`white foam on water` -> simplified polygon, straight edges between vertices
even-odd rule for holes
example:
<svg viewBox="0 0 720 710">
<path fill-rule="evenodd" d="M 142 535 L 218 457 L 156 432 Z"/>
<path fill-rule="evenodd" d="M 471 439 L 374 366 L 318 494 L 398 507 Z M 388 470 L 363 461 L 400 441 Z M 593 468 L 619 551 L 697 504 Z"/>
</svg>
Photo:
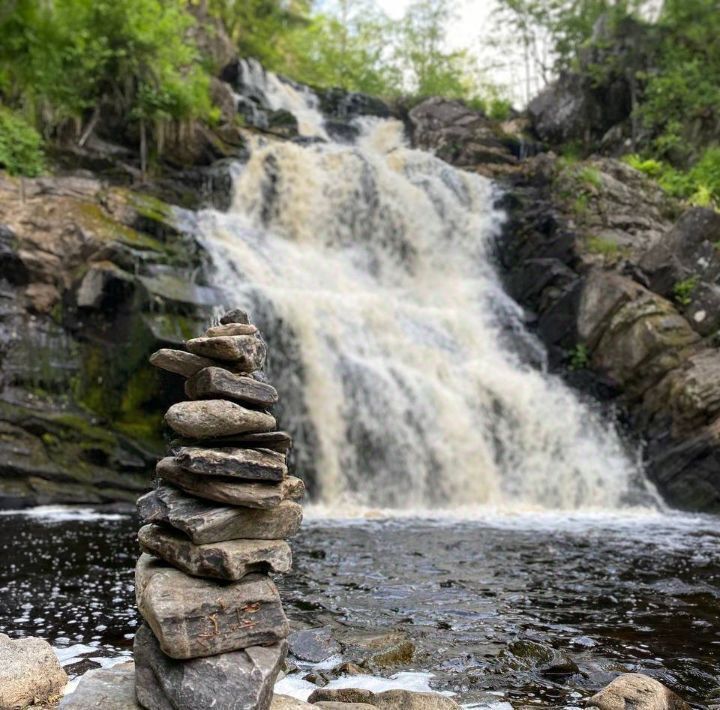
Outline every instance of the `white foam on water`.
<svg viewBox="0 0 720 710">
<path fill-rule="evenodd" d="M 49 522 L 88 521 L 97 521 L 101 520 L 114 521 L 125 519 L 130 514 L 100 512 L 91 507 L 56 505 L 47 505 L 13 510 L 0 510 L 0 516 L 22 516 L 39 519 Z"/>
</svg>

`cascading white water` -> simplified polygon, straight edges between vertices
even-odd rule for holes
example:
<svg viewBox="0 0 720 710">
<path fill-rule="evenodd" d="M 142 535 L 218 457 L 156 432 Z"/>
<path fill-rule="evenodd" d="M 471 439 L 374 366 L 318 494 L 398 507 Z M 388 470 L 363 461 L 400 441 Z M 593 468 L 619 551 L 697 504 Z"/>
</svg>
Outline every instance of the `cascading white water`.
<svg viewBox="0 0 720 710">
<path fill-rule="evenodd" d="M 387 507 L 451 507 L 475 505 L 574 509 L 582 507 L 616 508 L 627 503 L 640 488 L 641 472 L 625 452 L 616 432 L 555 378 L 521 359 L 513 340 L 542 353 L 542 348 L 522 327 L 520 308 L 504 293 L 491 259 L 492 244 L 504 216 L 493 207 L 497 189 L 485 178 L 457 170 L 429 154 L 406 147 L 400 122 L 365 119 L 357 144 L 318 143 L 304 146 L 285 141 L 255 146 L 250 159 L 236 174 L 234 202 L 229 212 L 205 211 L 201 216 L 204 239 L 215 263 L 219 286 L 227 292 L 229 302 L 263 312 L 295 335 L 291 343 L 271 341 L 271 350 L 289 348 L 285 363 L 270 362 L 282 396 L 302 386 L 302 401 L 284 412 L 284 425 L 299 434 L 300 445 L 311 449 L 321 501 L 334 506 L 349 503 Z"/>
</svg>

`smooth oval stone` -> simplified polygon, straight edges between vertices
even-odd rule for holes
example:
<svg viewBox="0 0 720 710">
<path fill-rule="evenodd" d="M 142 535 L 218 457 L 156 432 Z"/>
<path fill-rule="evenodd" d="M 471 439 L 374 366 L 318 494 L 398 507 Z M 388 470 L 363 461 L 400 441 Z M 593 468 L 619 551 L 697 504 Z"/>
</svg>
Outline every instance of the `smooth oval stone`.
<svg viewBox="0 0 720 710">
<path fill-rule="evenodd" d="M 257 326 L 251 324 L 235 323 L 228 323 L 208 328 L 205 333 L 205 337 L 214 337 L 238 335 L 252 335 L 258 332 Z"/>
<path fill-rule="evenodd" d="M 247 433 L 270 431 L 276 427 L 276 421 L 272 415 L 262 412 L 247 409 L 233 402 L 222 400 L 196 400 L 176 403 L 169 408 L 164 419 L 170 427 L 182 436 L 201 439 Z"/>
<path fill-rule="evenodd" d="M 296 534 L 302 521 L 302 507 L 296 503 L 285 500 L 276 507 L 268 510 L 218 505 L 190 496 L 170 485 L 163 485 L 138 499 L 138 511 L 143 521 L 168 524 L 188 535 L 196 545 L 236 539 L 282 539 L 291 537 Z"/>
<path fill-rule="evenodd" d="M 171 456 L 161 460 L 156 467 L 156 474 L 164 481 L 171 483 L 191 495 L 207 500 L 234 505 L 266 509 L 276 507 L 285 499 L 302 500 L 305 490 L 304 482 L 298 478 L 290 476 L 277 483 L 239 481 L 236 479 L 193 474 L 185 470 Z"/>
<path fill-rule="evenodd" d="M 231 477 L 252 480 L 259 480 L 279 482 L 287 476 L 287 468 L 284 455 L 271 450 L 242 448 L 219 448 L 215 449 L 195 447 L 182 447 L 176 451 L 176 459 L 178 464 L 188 471 L 201 475 L 210 475 Z"/>
<path fill-rule="evenodd" d="M 138 534 L 138 539 L 143 550 L 162 559 L 190 575 L 224 580 L 237 581 L 250 574 L 272 572 L 284 574 L 290 572 L 292 565 L 292 554 L 289 544 L 282 540 L 270 540 L 266 541 L 242 539 L 201 545 L 195 545 L 183 534 L 171 528 L 150 524 L 142 527 Z"/>
<path fill-rule="evenodd" d="M 164 348 L 157 351 L 150 356 L 149 361 L 154 366 L 167 371 L 187 377 L 191 377 L 198 372 L 215 364 L 212 360 L 184 351 Z"/>
<path fill-rule="evenodd" d="M 287 637 L 289 629 L 277 589 L 269 578 L 256 574 L 250 575 L 238 582 L 222 583 L 190 576 L 147 554 L 142 554 L 136 566 L 135 583 L 138 608 L 155 635 L 163 652 L 175 659 L 186 659 L 210 656 L 253 646 L 277 643 Z"/>
<path fill-rule="evenodd" d="M 249 324 L 249 318 L 247 312 L 240 309 L 236 308 L 223 315 L 220 319 L 220 324 L 230 324 L 232 323 Z"/>
<path fill-rule="evenodd" d="M 134 642 L 135 674 L 135 688 L 139 702 L 144 708 L 170 710 L 174 708 L 203 709 L 208 708 L 240 710 L 268 710 L 273 694 L 273 687 L 286 655 L 286 642 L 282 641 L 270 646 L 253 646 L 246 649 L 187 661 L 176 661 L 163 653 L 157 640 L 148 626 L 144 624 L 138 629 Z"/>
<path fill-rule="evenodd" d="M 276 389 L 270 385 L 259 381 L 251 377 L 237 375 L 219 367 L 208 367 L 199 371 L 185 382 L 185 394 L 192 399 L 204 399 L 213 398 L 239 400 L 244 403 L 257 406 L 268 407 L 278 402 L 278 394 Z"/>
<path fill-rule="evenodd" d="M 267 348 L 263 340 L 256 336 L 242 335 L 234 336 L 202 337 L 186 341 L 185 345 L 191 353 L 204 357 L 222 361 L 233 362 L 239 370 L 250 372 L 261 369 L 264 363 Z"/>
</svg>

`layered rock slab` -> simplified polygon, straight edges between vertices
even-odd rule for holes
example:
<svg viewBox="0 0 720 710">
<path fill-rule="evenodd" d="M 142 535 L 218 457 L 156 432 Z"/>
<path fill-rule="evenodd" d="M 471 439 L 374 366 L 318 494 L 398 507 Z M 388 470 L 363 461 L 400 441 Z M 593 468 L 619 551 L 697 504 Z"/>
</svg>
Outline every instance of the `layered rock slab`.
<svg viewBox="0 0 720 710">
<path fill-rule="evenodd" d="M 160 558 L 190 575 L 198 577 L 209 577 L 220 580 L 237 581 L 250 574 L 272 572 L 284 574 L 291 570 L 292 562 L 292 555 L 290 547 L 287 542 L 280 540 L 237 540 L 199 545 L 195 545 L 184 535 L 170 528 L 151 524 L 142 527 L 137 535 L 143 551 Z"/>
<path fill-rule="evenodd" d="M 287 476 L 287 468 L 284 455 L 271 450 L 226 447 L 213 449 L 194 447 L 182 447 L 177 449 L 175 457 L 177 464 L 187 471 L 197 474 L 215 476 L 235 477 L 240 479 L 279 482 Z"/>
<path fill-rule="evenodd" d="M 252 539 L 267 540 L 288 538 L 296 535 L 302 520 L 302 506 L 290 501 L 283 501 L 276 507 L 269 510 L 220 506 L 187 495 L 178 489 L 168 485 L 163 485 L 137 500 L 139 513 L 144 522 L 165 523 L 183 532 L 197 545 L 236 539 Z"/>
<path fill-rule="evenodd" d="M 140 612 L 154 633 L 163 652 L 172 658 L 180 660 L 205 657 L 258 645 L 267 645 L 279 642 L 287 637 L 289 628 L 276 586 L 267 577 L 253 574 L 238 582 L 225 584 L 189 576 L 147 554 L 142 554 L 136 566 L 136 598 Z"/>
<path fill-rule="evenodd" d="M 203 439 L 249 433 L 268 432 L 276 428 L 275 418 L 269 414 L 245 408 L 233 402 L 219 399 L 180 402 L 171 406 L 165 416 L 166 423 L 181 436 L 192 438 Z"/>
<path fill-rule="evenodd" d="M 134 645 L 136 669 L 136 690 L 138 699 L 143 706 L 152 710 L 178 710 L 186 708 L 216 708 L 220 710 L 268 710 L 272 698 L 273 686 L 286 654 L 286 643 L 282 641 L 270 646 L 254 646 L 238 651 L 186 661 L 178 661 L 167 657 L 150 629 L 145 624 L 138 630 Z"/>
<path fill-rule="evenodd" d="M 185 351 L 164 348 L 157 351 L 150 356 L 149 361 L 154 366 L 172 373 L 181 375 L 185 377 L 190 377 L 198 372 L 215 364 L 212 360 L 195 355 Z"/>
<path fill-rule="evenodd" d="M 167 457 L 159 462 L 156 468 L 156 472 L 159 478 L 181 489 L 192 496 L 226 504 L 265 509 L 277 507 L 284 499 L 301 500 L 304 495 L 305 485 L 300 479 L 290 476 L 277 483 L 246 481 L 236 479 L 193 474 L 180 467 L 172 457 Z"/>
<path fill-rule="evenodd" d="M 188 340 L 185 344 L 189 352 L 199 356 L 234 363 L 240 369 L 246 372 L 250 372 L 261 369 L 265 360 L 267 349 L 265 343 L 258 337 L 251 335 L 223 335 L 212 337 L 204 337 Z"/>
<path fill-rule="evenodd" d="M 278 400 L 278 393 L 274 387 L 248 376 L 238 375 L 220 367 L 210 366 L 199 371 L 187 380 L 185 384 L 185 394 L 192 399 L 227 398 L 251 405 L 265 407 L 273 406 Z"/>
</svg>

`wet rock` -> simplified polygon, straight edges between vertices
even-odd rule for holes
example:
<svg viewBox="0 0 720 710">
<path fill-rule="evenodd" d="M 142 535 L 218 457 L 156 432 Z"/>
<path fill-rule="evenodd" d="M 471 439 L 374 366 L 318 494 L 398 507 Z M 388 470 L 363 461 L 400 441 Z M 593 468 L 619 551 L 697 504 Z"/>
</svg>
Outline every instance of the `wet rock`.
<svg viewBox="0 0 720 710">
<path fill-rule="evenodd" d="M 149 710 L 162 710 L 166 708 L 217 708 L 221 710 L 266 710 L 270 705 L 274 683 L 286 654 L 286 643 L 282 641 L 268 647 L 256 646 L 237 651 L 186 661 L 178 661 L 168 657 L 162 651 L 157 640 L 148 626 L 144 625 L 138 630 L 134 645 L 134 652 L 137 671 L 137 696 L 143 706 Z"/>
<path fill-rule="evenodd" d="M 289 628 L 276 587 L 269 578 L 259 575 L 251 575 L 238 582 L 223 584 L 189 576 L 144 553 L 137 563 L 135 580 L 138 608 L 155 635 L 163 651 L 176 660 L 210 656 L 252 646 L 274 644 L 284 639 L 288 634 Z"/>
<path fill-rule="evenodd" d="M 313 663 L 319 663 L 339 653 L 341 649 L 339 645 L 332 636 L 329 628 L 321 628 L 317 629 L 307 629 L 295 632 L 291 634 L 288 640 L 290 653 L 298 659 Z"/>
<path fill-rule="evenodd" d="M 101 668 L 89 671 L 83 675 L 75 691 L 62 699 L 59 705 L 60 710 L 140 710 L 141 706 L 137 703 L 135 689 L 135 663 L 127 662 L 105 669 Z"/>
<path fill-rule="evenodd" d="M 296 535 L 302 520 L 302 507 L 296 503 L 285 501 L 275 508 L 268 510 L 217 506 L 187 495 L 167 484 L 138 499 L 138 508 L 141 518 L 146 522 L 166 523 L 187 534 L 196 545 L 236 539 L 284 539 Z"/>
<path fill-rule="evenodd" d="M 258 331 L 256 326 L 251 324 L 235 323 L 228 323 L 211 327 L 206 330 L 205 337 L 215 337 L 241 335 L 255 335 Z"/>
<path fill-rule="evenodd" d="M 212 398 L 238 400 L 242 403 L 262 407 L 269 407 L 278 402 L 277 390 L 270 385 L 258 381 L 251 377 L 237 375 L 218 367 L 208 367 L 198 372 L 185 383 L 185 393 L 192 399 L 205 399 Z"/>
<path fill-rule="evenodd" d="M 678 696 L 657 680 L 646 675 L 635 673 L 630 673 L 619 676 L 606 687 L 586 701 L 586 707 L 595 707 L 601 710 L 690 710 L 690 706 Z"/>
<path fill-rule="evenodd" d="M 188 471 L 199 475 L 222 476 L 243 479 L 276 482 L 282 481 L 287 475 L 287 469 L 284 456 L 274 451 L 258 449 L 232 448 L 223 448 L 211 449 L 195 447 L 182 447 L 176 451 L 176 463 Z"/>
<path fill-rule="evenodd" d="M 293 439 L 287 432 L 275 431 L 208 439 L 200 442 L 189 439 L 178 439 L 171 442 L 171 449 L 175 450 L 182 446 L 196 446 L 202 442 L 202 446 L 216 448 L 227 447 L 256 448 L 269 449 L 283 453 L 287 453 L 292 447 Z"/>
<path fill-rule="evenodd" d="M 415 692 L 404 690 L 392 690 L 379 693 L 374 693 L 368 690 L 347 688 L 349 689 L 318 689 L 310 695 L 309 702 L 313 704 L 321 702 L 362 704 L 385 710 L 456 710 L 461 707 L 453 700 L 440 694 Z"/>
<path fill-rule="evenodd" d="M 343 647 L 344 654 L 365 667 L 386 669 L 411 662 L 415 651 L 414 643 L 402 632 L 352 632 L 342 635 L 339 639 Z"/>
<path fill-rule="evenodd" d="M 372 704 L 376 694 L 369 690 L 356 688 L 335 688 L 331 689 L 319 689 L 312 692 L 308 699 L 309 703 L 314 704 L 320 702 L 349 703 Z"/>
<path fill-rule="evenodd" d="M 221 336 L 206 338 L 197 338 L 186 341 L 185 345 L 190 352 L 200 356 L 211 358 L 217 360 L 235 363 L 238 369 L 248 372 L 262 369 L 265 359 L 267 349 L 263 340 L 255 336 L 243 335 L 235 336 Z"/>
<path fill-rule="evenodd" d="M 247 433 L 270 431 L 277 425 L 274 417 L 265 413 L 247 409 L 235 403 L 223 400 L 202 400 L 200 401 L 180 402 L 171 406 L 165 416 L 165 420 L 172 429 L 182 436 L 201 439 Z"/>
<path fill-rule="evenodd" d="M 249 324 L 249 318 L 247 313 L 240 309 L 233 309 L 220 318 L 220 324 L 224 325 L 231 324 Z"/>
<path fill-rule="evenodd" d="M 271 703 L 270 710 L 301 710 L 313 708 L 313 705 L 290 696 L 280 695 L 274 695 Z"/>
<path fill-rule="evenodd" d="M 529 640 L 518 640 L 509 645 L 510 660 L 509 665 L 516 669 L 536 669 L 544 675 L 570 675 L 578 672 L 578 666 L 572 659 L 547 645 Z"/>
<path fill-rule="evenodd" d="M 212 360 L 195 355 L 185 351 L 163 348 L 152 354 L 149 359 L 150 363 L 159 368 L 186 377 L 190 377 L 201 370 L 215 364 Z"/>
<path fill-rule="evenodd" d="M 374 708 L 374 705 L 363 703 L 347 703 L 328 701 L 320 701 L 314 704 L 314 707 L 319 708 L 324 708 L 327 710 L 370 710 Z"/>
<path fill-rule="evenodd" d="M 163 481 L 171 483 L 191 495 L 207 500 L 234 505 L 263 509 L 274 508 L 286 499 L 299 501 L 303 498 L 305 489 L 304 483 L 296 477 L 287 477 L 277 484 L 262 482 L 247 482 L 229 478 L 221 478 L 203 475 L 196 475 L 188 472 L 175 463 L 173 458 L 169 457 L 160 461 L 156 468 L 156 473 Z"/>
<path fill-rule="evenodd" d="M 14 640 L 4 634 L 0 634 L 0 708 L 11 710 L 15 708 L 22 708 L 35 702 L 47 702 L 61 693 L 68 680 L 67 675 L 60 665 L 50 645 L 41 638 L 30 637 Z"/>
<path fill-rule="evenodd" d="M 142 527 L 137 535 L 143 551 L 156 556 L 162 559 L 190 575 L 224 580 L 237 581 L 252 573 L 288 573 L 292 567 L 292 553 L 288 544 L 281 540 L 235 540 L 199 545 L 193 544 L 187 537 L 173 529 L 151 524 Z"/>
</svg>

